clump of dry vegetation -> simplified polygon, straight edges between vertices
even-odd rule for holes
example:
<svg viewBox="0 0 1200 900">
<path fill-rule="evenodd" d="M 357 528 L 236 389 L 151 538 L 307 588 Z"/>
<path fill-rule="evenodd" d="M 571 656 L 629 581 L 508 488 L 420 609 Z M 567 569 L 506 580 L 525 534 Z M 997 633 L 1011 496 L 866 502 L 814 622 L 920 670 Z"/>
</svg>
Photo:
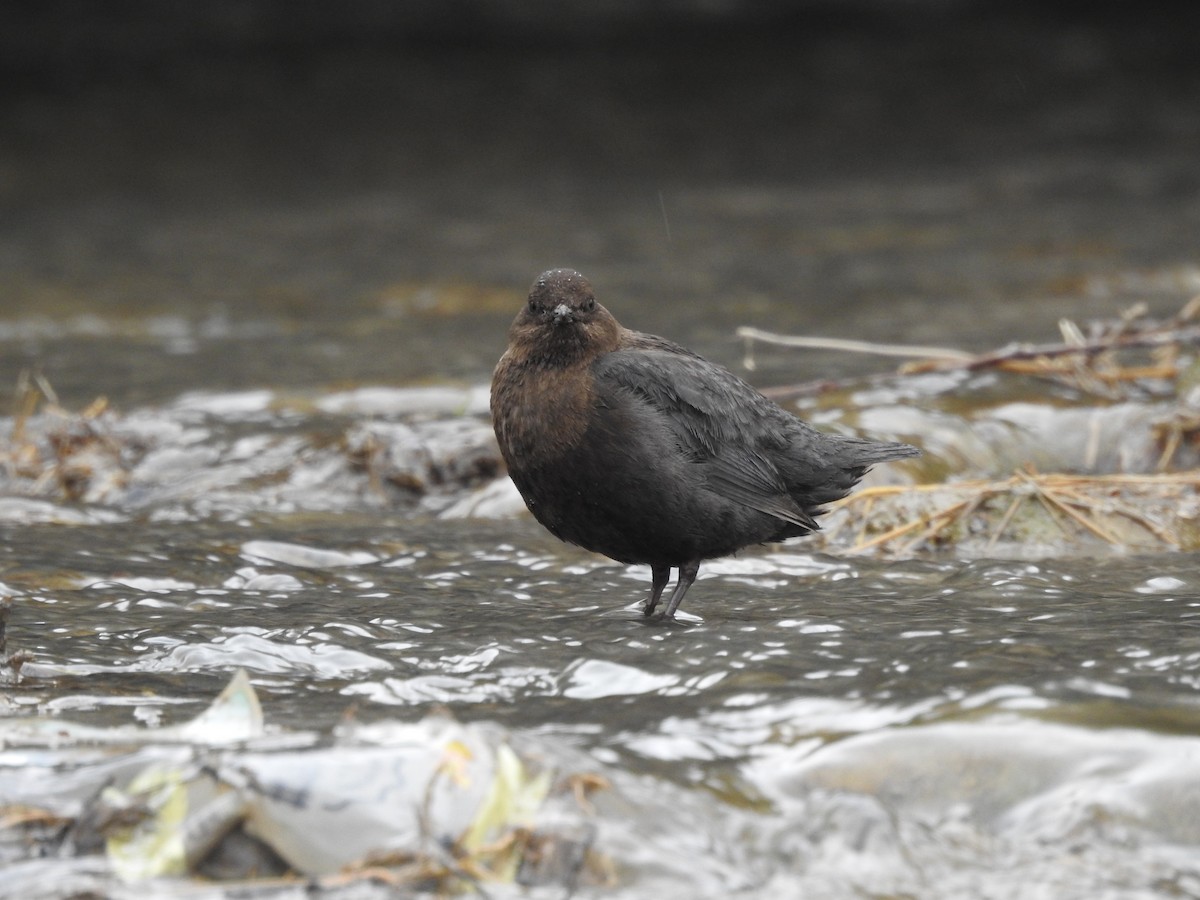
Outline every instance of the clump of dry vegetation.
<svg viewBox="0 0 1200 900">
<path fill-rule="evenodd" d="M 410 415 L 405 422 L 362 418 L 314 417 L 304 431 L 279 427 L 289 411 L 287 398 L 280 400 L 278 419 L 269 413 L 256 423 L 223 419 L 220 413 L 205 412 L 201 420 L 185 409 L 170 408 L 119 415 L 102 396 L 77 413 L 64 408 L 50 383 L 40 375 L 23 372 L 16 386 L 11 417 L 0 420 L 0 490 L 9 495 L 72 504 L 146 505 L 203 500 L 268 507 L 277 501 L 325 508 L 362 501 L 449 503 L 443 495 L 496 478 L 502 468 L 491 428 L 476 417 L 452 415 L 442 420 Z"/>
<path fill-rule="evenodd" d="M 22 493 L 35 496 L 52 495 L 74 502 L 93 499 L 124 486 L 132 461 L 129 446 L 112 435 L 112 419 L 106 398 L 100 396 L 81 412 L 71 413 L 62 407 L 54 390 L 43 376 L 22 371 L 15 389 L 13 415 L 7 440 L 0 441 L 0 465 L 8 482 L 23 482 Z"/>
<path fill-rule="evenodd" d="M 1117 318 L 1079 325 L 1066 319 L 1059 323 L 1061 341 L 1039 345 L 1017 344 L 977 355 L 947 348 L 912 347 L 775 335 L 753 329 L 738 329 L 750 348 L 755 340 L 785 346 L 853 351 L 914 358 L 896 373 L 878 377 L 891 383 L 936 370 L 991 371 L 1049 382 L 1091 403 L 1167 402 L 1166 413 L 1148 425 L 1157 457 L 1153 472 L 1043 473 L 1026 464 L 1007 476 L 921 484 L 879 486 L 864 489 L 836 506 L 823 535 L 827 544 L 855 553 L 879 552 L 897 556 L 946 547 L 979 554 L 1018 548 L 1200 549 L 1200 471 L 1187 465 L 1200 447 L 1200 300 L 1197 296 L 1167 320 L 1154 320 L 1140 303 Z M 781 387 L 767 393 L 780 400 L 824 393 L 842 385 L 822 382 Z"/>
<path fill-rule="evenodd" d="M 1171 548 L 1183 550 L 1200 549 L 1200 471 L 1145 475 L 1121 474 L 1092 476 L 1019 471 L 1006 479 L 865 488 L 841 503 L 825 531 L 825 541 L 845 546 L 853 553 L 882 552 L 895 556 L 908 556 L 917 550 L 956 546 L 987 554 L 1003 547 L 1103 546 L 1147 550 Z"/>
</svg>

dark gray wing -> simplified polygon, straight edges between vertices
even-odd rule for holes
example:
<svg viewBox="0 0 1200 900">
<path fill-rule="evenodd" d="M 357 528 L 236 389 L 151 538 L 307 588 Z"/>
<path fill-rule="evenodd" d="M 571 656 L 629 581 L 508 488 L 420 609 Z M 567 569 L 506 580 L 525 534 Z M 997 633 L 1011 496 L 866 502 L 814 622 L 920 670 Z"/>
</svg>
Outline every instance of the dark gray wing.
<svg viewBox="0 0 1200 900">
<path fill-rule="evenodd" d="M 654 409 L 663 425 L 671 430 L 682 452 L 701 468 L 710 489 L 725 498 L 810 530 L 818 527 L 816 522 L 790 495 L 781 472 L 768 456 L 771 448 L 782 451 L 788 446 L 788 430 L 802 424 L 727 370 L 661 339 L 639 335 L 641 345 L 603 355 L 592 366 L 599 401 L 615 400 L 618 394 L 633 395 Z"/>
<path fill-rule="evenodd" d="M 769 461 L 754 453 L 739 452 L 722 454 L 705 462 L 706 480 L 712 490 L 722 496 L 756 510 L 810 530 L 816 530 L 820 527 L 813 517 L 804 511 L 789 494 L 778 470 Z"/>
</svg>

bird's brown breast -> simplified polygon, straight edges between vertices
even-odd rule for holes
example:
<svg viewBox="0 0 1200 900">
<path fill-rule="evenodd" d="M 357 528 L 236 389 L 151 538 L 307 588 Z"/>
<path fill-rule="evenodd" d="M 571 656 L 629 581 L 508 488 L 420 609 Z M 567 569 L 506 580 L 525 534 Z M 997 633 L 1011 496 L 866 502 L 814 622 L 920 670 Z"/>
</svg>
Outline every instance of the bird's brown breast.
<svg viewBox="0 0 1200 900">
<path fill-rule="evenodd" d="M 592 379 L 586 367 L 578 366 L 556 370 L 548 370 L 510 350 L 501 359 L 494 374 L 491 393 L 491 409 L 498 443 L 511 472 L 523 469 L 534 469 L 563 460 L 580 442 L 587 429 L 594 398 Z"/>
</svg>

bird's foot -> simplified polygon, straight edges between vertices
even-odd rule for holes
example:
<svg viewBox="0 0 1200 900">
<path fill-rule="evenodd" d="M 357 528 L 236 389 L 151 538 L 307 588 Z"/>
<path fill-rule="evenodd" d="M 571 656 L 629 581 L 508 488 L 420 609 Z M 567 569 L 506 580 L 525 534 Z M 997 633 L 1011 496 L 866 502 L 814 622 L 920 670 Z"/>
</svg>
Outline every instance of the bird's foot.
<svg viewBox="0 0 1200 900">
<path fill-rule="evenodd" d="M 685 613 L 681 615 L 671 615 L 664 609 L 648 613 L 643 609 L 642 621 L 649 625 L 669 627 L 677 626 L 686 627 L 699 623 L 701 620 Z"/>
</svg>

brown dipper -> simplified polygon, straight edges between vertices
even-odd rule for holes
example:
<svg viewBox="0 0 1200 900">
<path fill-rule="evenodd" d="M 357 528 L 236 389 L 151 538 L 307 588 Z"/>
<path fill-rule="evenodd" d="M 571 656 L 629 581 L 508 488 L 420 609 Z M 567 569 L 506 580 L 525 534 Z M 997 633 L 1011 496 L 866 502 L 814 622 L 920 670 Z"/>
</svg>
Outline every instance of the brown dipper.
<svg viewBox="0 0 1200 900">
<path fill-rule="evenodd" d="M 538 277 L 509 331 L 509 345 L 496 367 L 491 388 L 491 409 L 496 437 L 514 482 L 535 518 L 558 538 L 625 563 L 650 564 L 653 584 L 643 613 L 652 615 L 674 567 L 680 574 L 663 616 L 672 619 L 704 560 L 729 555 L 749 545 L 786 539 L 816 530 L 823 505 L 845 497 L 873 464 L 918 455 L 915 447 L 822 433 L 779 407 L 729 371 L 661 337 L 625 329 L 595 298 L 588 280 L 571 269 L 553 269 Z"/>
</svg>

